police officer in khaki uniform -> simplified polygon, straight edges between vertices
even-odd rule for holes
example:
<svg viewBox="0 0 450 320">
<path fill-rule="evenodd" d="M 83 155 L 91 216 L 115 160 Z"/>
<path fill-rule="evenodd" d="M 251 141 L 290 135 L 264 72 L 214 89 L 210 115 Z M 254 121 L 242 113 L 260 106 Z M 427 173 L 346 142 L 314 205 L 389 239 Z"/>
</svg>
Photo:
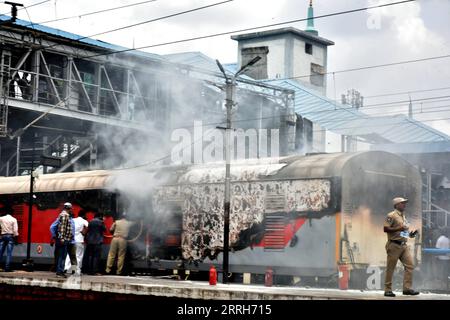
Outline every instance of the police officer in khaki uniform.
<svg viewBox="0 0 450 320">
<path fill-rule="evenodd" d="M 125 218 L 126 213 L 122 213 L 118 220 L 115 221 L 111 227 L 109 231 L 113 234 L 113 238 L 111 242 L 108 256 L 107 261 L 106 273 L 109 275 L 114 264 L 117 255 L 117 275 L 121 275 L 124 264 L 127 247 L 127 239 L 129 232 L 130 228 L 134 223 L 129 221 Z"/>
<path fill-rule="evenodd" d="M 409 227 L 405 215 L 405 207 L 408 200 L 400 197 L 396 197 L 392 201 L 395 210 L 387 214 L 387 215 L 384 225 L 384 230 L 387 234 L 388 240 L 386 244 L 387 258 L 387 264 L 385 282 L 385 291 L 384 296 L 391 297 L 395 297 L 395 295 L 392 291 L 392 278 L 398 260 L 400 260 L 404 266 L 405 269 L 403 283 L 403 295 L 418 295 L 419 292 L 412 290 L 412 279 L 414 267 L 413 259 L 407 244 L 408 238 L 414 238 L 418 231 L 409 231 Z"/>
</svg>

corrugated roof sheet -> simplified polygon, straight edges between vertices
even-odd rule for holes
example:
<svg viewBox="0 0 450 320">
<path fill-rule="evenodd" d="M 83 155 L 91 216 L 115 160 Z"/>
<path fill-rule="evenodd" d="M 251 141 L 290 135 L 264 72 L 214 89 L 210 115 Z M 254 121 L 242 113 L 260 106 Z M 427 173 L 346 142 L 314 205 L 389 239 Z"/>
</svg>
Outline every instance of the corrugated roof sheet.
<svg viewBox="0 0 450 320">
<path fill-rule="evenodd" d="M 185 52 L 181 53 L 169 54 L 163 56 L 171 62 L 176 63 L 191 65 L 202 69 L 214 72 L 220 72 L 220 71 L 215 60 L 211 58 L 200 52 Z M 228 63 L 229 64 L 222 64 L 226 72 L 233 76 L 237 71 L 236 64 L 232 64 Z M 254 80 L 248 76 L 242 75 L 241 78 L 252 80 Z"/>
<path fill-rule="evenodd" d="M 419 121 L 409 118 L 404 115 L 386 116 L 379 117 L 371 116 L 348 106 L 335 102 L 312 89 L 308 88 L 293 80 L 277 80 L 268 82 L 268 83 L 293 90 L 295 93 L 295 111 L 302 116 L 330 131 L 343 135 L 349 135 L 362 137 L 373 143 L 400 143 L 425 142 L 450 141 L 449 136 Z"/>
</svg>

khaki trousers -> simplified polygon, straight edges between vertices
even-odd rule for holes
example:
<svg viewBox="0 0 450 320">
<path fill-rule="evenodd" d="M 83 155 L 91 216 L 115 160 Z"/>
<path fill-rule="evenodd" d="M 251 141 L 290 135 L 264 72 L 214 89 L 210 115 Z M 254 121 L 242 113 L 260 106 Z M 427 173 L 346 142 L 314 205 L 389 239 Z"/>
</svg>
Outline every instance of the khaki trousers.
<svg viewBox="0 0 450 320">
<path fill-rule="evenodd" d="M 118 275 L 122 273 L 126 252 L 127 244 L 127 240 L 120 238 L 117 237 L 112 239 L 110 246 L 107 262 L 106 272 L 109 273 L 111 270 L 114 264 L 116 255 L 118 255 L 117 268 L 117 272 L 116 272 Z"/>
<path fill-rule="evenodd" d="M 402 245 L 392 242 L 388 241 L 386 245 L 387 257 L 387 264 L 385 280 L 385 291 L 392 291 L 392 280 L 394 271 L 399 259 L 402 263 L 404 268 L 403 291 L 407 290 L 412 289 L 413 273 L 414 268 L 413 259 L 408 246 L 406 245 Z"/>
</svg>

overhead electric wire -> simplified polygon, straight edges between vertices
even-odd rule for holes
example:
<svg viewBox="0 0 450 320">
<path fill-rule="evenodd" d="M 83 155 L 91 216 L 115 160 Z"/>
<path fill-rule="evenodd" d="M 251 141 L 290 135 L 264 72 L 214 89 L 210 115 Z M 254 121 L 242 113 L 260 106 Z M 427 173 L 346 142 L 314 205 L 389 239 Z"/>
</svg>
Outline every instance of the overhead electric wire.
<svg viewBox="0 0 450 320">
<path fill-rule="evenodd" d="M 363 96 L 364 98 L 364 99 L 380 97 L 407 94 L 423 92 L 435 91 L 446 90 L 450 89 L 450 87 L 442 87 L 438 88 L 424 89 L 419 90 L 415 90 L 398 92 L 382 94 L 372 95 L 367 96 Z"/>
<path fill-rule="evenodd" d="M 23 9 L 28 8 L 30 8 L 38 5 L 43 4 L 47 2 L 50 2 L 50 0 L 47 0 L 43 1 L 29 5 L 24 7 Z M 23 8 L 19 9 L 20 10 Z"/>
<path fill-rule="evenodd" d="M 134 27 L 141 25 L 150 23 L 166 19 L 185 14 L 201 10 L 220 5 L 234 1 L 235 0 L 227 0 L 219 2 L 199 7 L 183 11 L 168 15 L 159 17 L 133 24 L 124 26 L 117 28 L 86 36 L 82 36 L 76 39 L 71 40 L 73 41 L 78 41 L 96 36 L 118 31 Z M 42 46 L 42 49 L 46 49 L 55 47 L 61 44 L 54 44 L 49 46 Z M 130 49 L 133 50 L 138 50 L 136 49 Z"/>
<path fill-rule="evenodd" d="M 441 105 L 439 106 L 435 106 L 427 108 L 425 111 L 421 110 L 422 111 L 415 110 L 412 115 L 422 115 L 432 113 L 437 113 L 450 112 L 450 105 Z M 399 111 L 398 111 L 393 110 L 381 113 L 373 113 L 367 114 L 368 116 L 377 117 L 392 115 L 396 115 L 399 114 Z"/>
<path fill-rule="evenodd" d="M 401 61 L 390 63 L 376 65 L 353 68 L 335 71 L 332 71 L 319 74 L 322 75 L 326 75 L 340 73 L 358 71 L 376 68 L 386 67 L 391 66 L 405 64 L 409 63 L 413 63 L 431 60 L 441 59 L 450 57 L 450 55 L 443 55 L 441 56 L 437 56 L 425 58 L 411 60 Z M 275 79 L 260 80 L 263 82 L 280 81 L 287 80 L 291 80 L 309 77 L 313 75 L 318 75 L 316 74 L 308 74 L 310 75 L 306 75 L 283 78 Z"/>
<path fill-rule="evenodd" d="M 421 98 L 417 99 L 403 100 L 392 102 L 379 103 L 375 104 L 367 105 L 367 107 L 380 106 L 387 105 L 391 105 L 394 103 L 408 103 L 418 101 L 425 101 L 437 99 L 450 98 L 450 95 L 445 95 L 447 96 L 441 96 L 429 97 Z M 366 106 L 364 106 L 360 108 L 364 108 Z"/>
<path fill-rule="evenodd" d="M 98 54 L 90 56 L 86 56 L 86 58 L 107 55 L 132 51 L 148 48 L 156 47 L 161 46 L 178 43 L 186 42 L 203 39 L 221 36 L 236 33 L 249 31 L 264 28 L 305 21 L 312 19 L 317 19 L 329 17 L 363 11 L 385 7 L 417 1 L 415 0 L 405 0 L 401 1 L 373 6 L 337 12 L 328 14 L 315 16 L 311 18 L 304 18 L 291 20 L 277 23 L 260 26 L 218 33 L 184 39 L 176 40 L 168 42 L 150 45 L 143 46 L 136 48 L 125 49 L 121 50 L 117 50 L 101 54 Z"/>
<path fill-rule="evenodd" d="M 37 22 L 37 24 L 41 24 L 60 21 L 76 18 L 79 18 L 96 14 L 122 9 L 148 3 L 155 2 L 158 0 L 146 0 L 148 1 L 144 1 L 136 3 L 129 4 L 121 6 L 104 9 L 90 12 L 88 12 L 68 17 L 54 19 L 45 21 Z"/>
<path fill-rule="evenodd" d="M 365 99 L 363 100 L 369 99 L 385 97 L 392 96 L 409 94 L 416 93 L 428 92 L 435 91 L 450 90 L 450 87 L 440 87 L 438 88 L 421 89 L 415 90 L 405 91 L 393 92 L 384 94 L 364 95 L 360 95 Z M 331 99 L 329 100 L 335 103 L 339 103 L 343 100 L 341 99 Z"/>
<path fill-rule="evenodd" d="M 124 26 L 117 28 L 105 31 L 87 36 L 78 39 L 76 40 L 80 40 L 91 37 L 105 34 L 118 31 L 137 26 L 157 21 L 177 16 L 184 14 L 193 12 L 205 9 L 216 6 L 234 1 L 235 0 L 226 0 L 224 1 L 223 1 L 207 5 L 184 11 L 168 15 L 152 19 L 137 23 L 129 25 Z"/>
</svg>

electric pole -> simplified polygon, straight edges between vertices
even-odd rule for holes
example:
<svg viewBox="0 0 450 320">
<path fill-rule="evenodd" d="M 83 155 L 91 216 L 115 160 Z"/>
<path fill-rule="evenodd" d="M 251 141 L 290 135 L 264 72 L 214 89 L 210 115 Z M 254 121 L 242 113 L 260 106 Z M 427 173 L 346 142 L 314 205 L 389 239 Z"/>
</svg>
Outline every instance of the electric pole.
<svg viewBox="0 0 450 320">
<path fill-rule="evenodd" d="M 229 263 L 229 232 L 230 210 L 231 195 L 230 192 L 230 174 L 231 160 L 230 149 L 232 122 L 232 108 L 235 104 L 234 99 L 234 95 L 236 84 L 236 78 L 248 68 L 261 59 L 261 57 L 257 56 L 242 67 L 241 67 L 237 73 L 230 78 L 227 75 L 223 67 L 220 62 L 216 60 L 218 66 L 225 78 L 225 87 L 226 97 L 225 101 L 226 111 L 226 127 L 225 156 L 226 160 L 225 183 L 224 206 L 224 234 L 223 257 L 223 275 L 222 280 L 223 284 L 228 283 Z"/>
</svg>

